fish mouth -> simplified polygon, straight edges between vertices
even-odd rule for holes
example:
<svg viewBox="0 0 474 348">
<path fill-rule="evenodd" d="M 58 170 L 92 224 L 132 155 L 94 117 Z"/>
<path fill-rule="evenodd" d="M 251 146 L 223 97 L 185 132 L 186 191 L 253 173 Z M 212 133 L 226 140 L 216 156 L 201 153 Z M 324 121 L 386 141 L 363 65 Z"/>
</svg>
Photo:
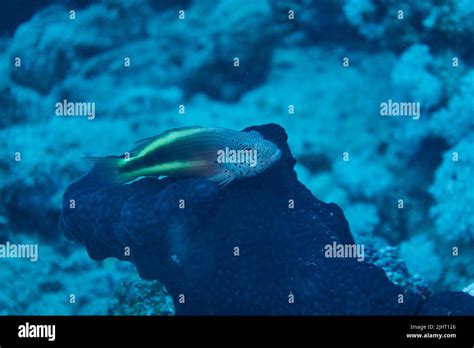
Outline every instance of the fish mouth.
<svg viewBox="0 0 474 348">
<path fill-rule="evenodd" d="M 279 149 L 271 156 L 270 161 L 273 163 L 277 162 L 280 159 L 281 155 L 281 150 Z"/>
</svg>

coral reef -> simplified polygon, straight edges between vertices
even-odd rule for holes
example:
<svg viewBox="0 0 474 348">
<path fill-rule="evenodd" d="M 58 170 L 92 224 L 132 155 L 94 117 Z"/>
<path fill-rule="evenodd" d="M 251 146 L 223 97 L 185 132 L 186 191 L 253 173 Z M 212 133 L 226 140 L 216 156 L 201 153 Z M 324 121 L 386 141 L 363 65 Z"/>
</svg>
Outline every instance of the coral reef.
<svg viewBox="0 0 474 348">
<path fill-rule="evenodd" d="M 397 50 L 407 46 L 414 42 L 420 41 L 423 36 L 423 32 L 419 23 L 420 19 L 427 18 L 430 14 L 430 9 L 432 5 L 430 0 L 422 0 L 415 2 L 407 0 L 344 0 L 342 8 L 347 21 L 357 28 L 357 30 L 365 39 L 376 42 L 376 44 L 390 47 Z M 391 37 L 396 36 L 396 40 L 385 40 L 386 37 Z"/>
<path fill-rule="evenodd" d="M 401 243 L 400 246 L 400 253 L 401 257 L 405 262 L 411 274 L 418 274 L 425 280 L 430 283 L 436 283 L 440 278 L 443 272 L 443 266 L 442 261 L 438 254 L 437 254 L 435 242 L 425 234 L 423 234 L 414 236 L 408 240 Z"/>
<path fill-rule="evenodd" d="M 365 242 L 373 240 L 374 236 L 373 236 L 376 226 L 380 223 L 380 219 L 378 215 L 377 207 L 373 204 L 365 203 L 354 203 L 344 210 L 345 215 L 349 223 L 350 228 L 356 242 Z"/>
<path fill-rule="evenodd" d="M 432 1 L 432 5 L 428 2 L 431 8 L 428 16 L 424 19 L 423 23 L 424 27 L 433 33 L 432 40 L 438 39 L 438 42 L 448 42 L 456 46 L 461 53 L 472 58 L 472 50 L 468 49 L 473 45 L 474 22 L 473 17 L 474 13 L 474 9 L 470 0 L 447 0 L 445 1 Z"/>
<path fill-rule="evenodd" d="M 460 315 L 471 315 L 474 311 L 474 303 L 471 296 L 465 293 L 459 292 L 447 292 L 447 293 L 435 295 L 430 298 L 422 309 L 420 315 L 438 316 L 443 315 L 453 316 Z"/>
<path fill-rule="evenodd" d="M 436 231 L 442 239 L 453 242 L 460 241 L 472 241 L 474 238 L 474 192 L 472 189 L 472 179 L 474 175 L 474 137 L 471 135 L 463 140 L 456 146 L 445 153 L 443 157 L 443 162 L 436 172 L 436 176 L 433 184 L 429 189 L 435 198 L 436 202 L 431 211 L 437 228 Z"/>
<path fill-rule="evenodd" d="M 133 262 L 143 279 L 161 279 L 174 299 L 176 314 L 415 314 L 422 300 L 420 296 L 391 283 L 380 268 L 353 258 L 335 259 L 325 257 L 325 246 L 332 243 L 353 244 L 346 220 L 340 209 L 335 204 L 326 204 L 314 198 L 305 187 L 297 181 L 293 168 L 295 162 L 286 143 L 287 136 L 281 128 L 273 124 L 245 129 L 259 131 L 263 136 L 277 144 L 282 151 L 282 159 L 265 173 L 250 179 L 244 184 L 236 182 L 219 192 L 215 184 L 197 179 L 180 180 L 147 178 L 124 186 L 105 187 L 94 185 L 94 171 L 70 186 L 65 193 L 60 227 L 67 238 L 84 244 L 93 259 L 112 257 Z M 71 210 L 69 203 L 72 198 L 77 202 L 77 207 Z M 401 303 L 396 300 L 402 292 L 405 298 Z M 185 202 L 186 208 L 179 208 L 179 201 Z M 239 220 L 229 219 L 233 215 L 239 216 Z M 352 306 L 341 306 L 344 302 Z"/>
<path fill-rule="evenodd" d="M 384 31 L 384 24 L 378 24 L 374 22 L 375 16 L 376 8 L 372 1 L 370 0 L 354 1 L 356 0 L 346 0 L 343 7 L 344 13 L 347 19 L 352 25 L 356 26 L 361 34 L 369 39 L 379 38 L 383 35 Z M 368 19 L 372 16 L 372 20 Z"/>
<path fill-rule="evenodd" d="M 423 278 L 416 274 L 412 275 L 408 269 L 404 261 L 400 256 L 398 248 L 387 246 L 380 246 L 375 249 L 368 249 L 368 262 L 370 262 L 384 270 L 388 278 L 395 284 L 402 287 L 405 293 L 414 293 L 425 300 L 431 295 L 431 291 Z"/>
<path fill-rule="evenodd" d="M 334 241 L 341 243 L 353 243 L 345 220 L 339 208 L 332 204 L 327 205 L 317 200 L 298 182 L 292 168 L 295 162 L 286 144 L 286 134 L 277 126 L 252 127 L 279 146 L 283 153 L 280 161 L 267 172 L 243 183 L 234 183 L 218 194 L 215 183 L 197 180 L 180 181 L 147 179 L 123 186 L 106 189 L 93 186 L 93 173 L 70 186 L 65 195 L 60 227 L 69 239 L 85 243 L 91 257 L 101 259 L 112 256 L 125 260 L 123 250 L 129 245 L 132 260 L 143 279 L 161 279 L 174 299 L 177 314 L 282 314 L 311 313 L 315 314 L 344 313 L 409 313 L 414 311 L 417 301 L 415 296 L 407 296 L 405 305 L 398 305 L 396 301 L 397 288 L 388 281 L 381 270 L 355 260 L 326 260 L 322 251 L 325 245 Z M 349 307 L 341 307 L 334 297 L 359 304 Z M 371 277 L 370 283 L 351 278 L 348 274 L 358 274 L 362 277 Z M 77 209 L 69 209 L 69 199 L 77 200 Z M 290 293 L 299 298 L 294 304 L 289 304 L 288 297 Z M 179 209 L 178 203 L 181 198 L 186 202 L 186 209 Z M 177 302 L 181 293 L 187 297 L 184 304 Z M 385 303 L 381 297 L 392 297 L 394 302 Z M 240 216 L 229 224 L 229 214 Z M 290 199 L 294 199 L 295 209 L 289 208 Z M 103 221 L 106 225 L 96 225 L 92 221 Z M 240 256 L 234 256 L 235 248 L 239 250 Z"/>
<path fill-rule="evenodd" d="M 53 246 L 46 243 L 40 243 L 38 247 L 38 259 L 35 263 L 27 259 L 8 259 L 8 267 L 2 267 L 2 287 L 0 293 L 0 315 L 105 315 L 110 304 L 115 290 L 119 285 L 123 277 L 135 271 L 129 265 L 112 260 L 92 263 L 86 252 L 81 248 L 71 245 Z M 22 234 L 15 234 L 14 238 L 7 239 L 12 243 L 38 243 L 40 239 Z"/>
<path fill-rule="evenodd" d="M 365 197 L 374 199 L 390 189 L 391 184 L 393 183 L 392 174 L 388 169 L 378 162 L 373 161 L 369 158 L 357 158 L 351 158 L 347 161 L 340 160 L 335 162 L 334 169 L 336 179 L 345 190 L 351 195 L 357 197 Z M 370 182 L 372 183 L 370 185 L 366 184 Z M 376 176 L 377 180 L 373 180 Z"/>
<path fill-rule="evenodd" d="M 420 44 L 415 44 L 402 53 L 397 63 L 394 67 L 391 75 L 394 86 L 398 92 L 400 100 L 420 102 L 422 111 L 429 110 L 437 106 L 440 102 L 443 96 L 443 85 L 439 78 L 430 72 L 429 68 L 433 63 L 433 56 L 430 54 L 428 46 Z"/>
<path fill-rule="evenodd" d="M 108 315 L 139 315 L 143 316 L 158 315 L 174 315 L 174 310 L 173 303 L 162 284 L 158 281 L 145 281 L 138 278 L 139 277 L 135 275 L 123 280 L 122 283 L 115 292 L 112 302 L 108 310 Z"/>
<path fill-rule="evenodd" d="M 5 211 L 8 224 L 16 230 L 38 232 L 45 237 L 58 237 L 57 224 L 62 193 L 69 183 L 80 175 L 87 167 L 82 159 L 85 154 L 83 148 L 88 147 L 93 151 L 89 155 L 96 154 L 110 147 L 116 148 L 122 144 L 126 138 L 132 137 L 132 131 L 125 123 L 113 122 L 117 129 L 110 136 L 104 137 L 104 130 L 110 126 L 112 122 L 102 121 L 94 122 L 89 125 L 85 122 L 78 124 L 71 120 L 63 120 L 55 119 L 47 124 L 35 125 L 20 125 L 0 130 L 0 144 L 8 155 L 7 160 L 0 168 L 2 180 L 0 203 Z M 71 127 L 74 127 L 76 132 L 81 133 L 81 137 L 71 136 Z"/>
<path fill-rule="evenodd" d="M 474 129 L 474 119 L 472 116 L 474 112 L 474 103 L 472 96 L 474 93 L 474 70 L 470 70 L 460 79 L 458 89 L 460 90 L 452 96 L 449 101 L 447 107 L 440 110 L 433 114 L 430 124 L 430 129 L 434 134 L 444 138 L 449 144 L 454 145 L 460 142 L 465 137 L 472 133 Z"/>
<path fill-rule="evenodd" d="M 63 192 L 88 169 L 81 157 L 103 156 L 130 148 L 134 140 L 155 135 L 170 128 L 195 125 L 241 129 L 250 124 L 280 123 L 289 135 L 288 143 L 297 162 L 293 171 L 317 200 L 293 181 L 292 163 L 282 177 L 269 180 L 289 185 L 319 207 L 315 213 L 317 223 L 303 221 L 319 231 L 321 213 L 340 215 L 335 207 L 320 202 L 335 202 L 344 212 L 352 232 L 330 233 L 366 245 L 367 259 L 381 288 L 396 291 L 381 278 L 386 276 L 406 293 L 426 299 L 430 294 L 448 290 L 462 291 L 474 278 L 472 167 L 474 115 L 474 22 L 472 0 L 298 0 L 224 1 L 217 4 L 207 1 L 49 0 L 39 3 L 28 1 L 5 2 L 0 13 L 0 140 L 4 161 L 0 162 L 0 241 L 27 235 L 59 258 L 66 258 L 62 248 L 69 248 L 57 228 Z M 212 216 L 202 216 L 203 207 L 214 208 L 217 201 L 234 210 L 230 192 L 222 199 L 214 186 L 198 181 L 144 180 L 122 188 L 98 190 L 86 177 L 78 182 L 92 186 L 71 185 L 66 194 L 77 193 L 76 211 L 62 214 L 68 237 L 86 244 L 93 258 L 112 256 L 124 258 L 122 247 L 136 243 L 138 249 L 128 257 L 145 278 L 172 283 L 186 276 L 166 274 L 165 269 L 175 270 L 183 245 L 198 244 L 190 230 L 202 231 L 195 221 L 214 221 L 214 232 L 219 227 L 240 233 L 249 226 L 220 226 Z M 168 313 L 159 285 L 127 278 L 110 313 Z M 4 301 L 15 297 L 13 286 L 3 291 L 5 314 L 40 313 L 45 306 L 43 299 L 29 291 L 16 305 Z M 365 291 L 359 287 L 348 295 L 348 281 L 336 286 L 328 272 L 315 279 L 320 270 L 307 272 L 311 285 L 299 285 L 297 300 L 305 289 L 313 289 L 313 296 L 334 285 L 348 300 Z M 380 103 L 387 100 L 421 103 L 421 119 L 380 117 Z M 95 119 L 55 117 L 55 104 L 64 100 L 96 103 Z M 92 290 L 89 305 L 76 310 L 64 305 L 61 291 L 46 298 L 58 302 L 58 314 L 103 314 L 105 301 L 94 302 Z M 52 256 L 43 261 L 61 270 L 56 280 L 63 287 L 86 267 L 83 255 L 76 271 L 67 272 Z M 272 220 L 273 216 L 256 201 L 262 195 L 256 181 L 248 181 L 253 199 L 240 201 L 240 206 L 253 205 Z M 11 269 L 31 277 L 35 268 L 12 261 L 11 267 L 2 267 L 0 277 L 14 279 Z M 171 245 L 162 245 L 163 255 L 154 257 L 143 245 L 156 245 L 171 234 L 177 238 Z M 268 185 L 276 195 L 264 194 L 264 198 L 287 206 L 289 197 L 275 198 L 290 189 Z M 90 261 L 92 278 L 108 277 L 109 268 Z M 186 199 L 186 219 L 180 215 L 170 201 Z M 320 245 L 297 235 L 289 246 Z M 109 298 L 120 278 L 118 274 L 100 295 Z M 222 240 L 222 259 L 238 240 Z M 319 299 L 314 306 L 315 313 L 330 313 L 333 308 L 323 308 Z M 254 227 L 259 233 L 278 229 L 266 223 Z M 288 273 L 271 278 L 279 290 Z M 281 239 L 288 238 L 289 223 L 283 221 Z M 333 301 L 337 291 L 330 289 L 322 297 Z M 191 284 L 204 276 L 196 266 Z M 223 284 L 229 288 L 233 278 L 222 274 Z M 217 261 L 202 256 L 213 271 Z M 223 210 L 216 210 L 220 217 L 232 221 Z M 316 258 L 315 268 L 329 263 Z M 175 300 L 180 284 L 171 288 Z M 355 265 L 352 274 L 368 266 Z M 404 209 L 397 208 L 398 199 L 404 200 Z M 205 255 L 206 244 L 195 248 Z M 293 226 L 299 226 L 295 207 Z M 459 256 L 453 256 L 452 248 L 459 247 Z M 156 260 L 156 269 L 148 265 L 150 259 Z M 239 206 L 237 212 L 253 214 Z M 228 306 L 229 311 L 248 311 Z M 144 300 L 149 306 L 134 306 Z M 459 161 L 453 161 L 453 153 L 458 153 Z M 111 227 L 108 218 L 118 221 Z M 166 229 L 166 237 L 156 234 Z M 295 312 L 311 310 L 299 307 Z"/>
<path fill-rule="evenodd" d="M 455 47 L 460 54 L 471 59 L 472 55 L 469 48 L 473 43 L 474 22 L 472 16 L 474 11 L 470 0 L 421 0 L 417 1 L 403 0 L 343 0 L 342 5 L 342 12 L 346 19 L 358 32 L 364 39 L 376 45 L 400 51 L 415 43 L 424 42 L 437 47 L 438 50 Z"/>
</svg>

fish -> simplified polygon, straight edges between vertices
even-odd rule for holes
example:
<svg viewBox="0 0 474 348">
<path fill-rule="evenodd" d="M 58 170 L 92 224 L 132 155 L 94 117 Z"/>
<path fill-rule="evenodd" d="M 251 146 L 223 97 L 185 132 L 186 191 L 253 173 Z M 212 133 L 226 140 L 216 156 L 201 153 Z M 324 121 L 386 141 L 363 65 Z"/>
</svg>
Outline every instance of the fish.
<svg viewBox="0 0 474 348">
<path fill-rule="evenodd" d="M 132 182 L 142 177 L 160 177 L 164 176 L 174 178 L 200 177 L 217 183 L 222 189 L 234 180 L 243 179 L 258 175 L 266 170 L 279 160 L 281 156 L 281 151 L 275 143 L 265 139 L 258 131 L 238 131 L 224 128 L 195 126 L 171 129 L 159 135 L 137 141 L 130 151 L 121 156 L 97 157 L 87 157 L 88 161 L 92 162 L 95 175 L 106 182 L 119 185 Z"/>
</svg>

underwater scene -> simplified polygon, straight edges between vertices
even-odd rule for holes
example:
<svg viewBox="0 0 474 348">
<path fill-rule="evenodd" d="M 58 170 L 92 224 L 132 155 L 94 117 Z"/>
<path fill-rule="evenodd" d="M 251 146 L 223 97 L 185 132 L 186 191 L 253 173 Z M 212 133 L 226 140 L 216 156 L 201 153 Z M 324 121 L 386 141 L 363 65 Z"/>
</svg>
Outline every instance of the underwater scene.
<svg viewBox="0 0 474 348">
<path fill-rule="evenodd" d="M 0 315 L 474 315 L 474 0 L 185 0 L 84 0 L 10 1 L 0 6 Z"/>
</svg>

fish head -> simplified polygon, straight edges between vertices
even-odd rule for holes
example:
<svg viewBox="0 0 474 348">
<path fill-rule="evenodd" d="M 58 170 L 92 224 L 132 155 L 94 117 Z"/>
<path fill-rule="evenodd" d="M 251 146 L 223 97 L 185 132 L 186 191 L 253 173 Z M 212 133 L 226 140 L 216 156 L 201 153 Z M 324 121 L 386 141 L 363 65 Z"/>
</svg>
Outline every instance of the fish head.
<svg viewBox="0 0 474 348">
<path fill-rule="evenodd" d="M 263 172 L 275 163 L 281 158 L 281 151 L 276 144 L 266 139 L 262 139 L 261 141 L 256 144 L 257 156 L 257 166 L 256 166 L 258 173 Z"/>
<path fill-rule="evenodd" d="M 229 159 L 224 167 L 237 178 L 241 178 L 253 176 L 260 174 L 280 159 L 281 155 L 281 151 L 276 144 L 263 138 L 259 133 L 255 131 L 241 133 L 244 135 L 239 137 L 238 141 L 234 142 L 234 146 L 233 149 L 229 150 Z"/>
</svg>

